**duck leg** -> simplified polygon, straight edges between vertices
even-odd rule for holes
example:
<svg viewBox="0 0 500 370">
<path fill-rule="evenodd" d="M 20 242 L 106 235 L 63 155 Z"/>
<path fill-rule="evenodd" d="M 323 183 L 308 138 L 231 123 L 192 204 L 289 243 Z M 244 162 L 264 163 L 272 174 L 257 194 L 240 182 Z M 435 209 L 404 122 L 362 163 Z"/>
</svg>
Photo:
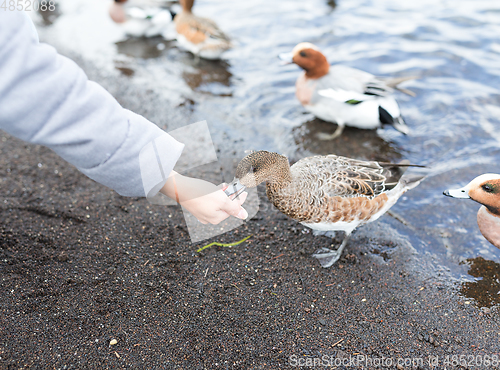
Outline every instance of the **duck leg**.
<svg viewBox="0 0 500 370">
<path fill-rule="evenodd" d="M 315 252 L 312 256 L 318 259 L 320 263 L 323 268 L 327 268 L 333 265 L 341 257 L 343 250 L 347 244 L 350 238 L 351 233 L 346 232 L 346 236 L 338 249 L 334 251 L 324 247 Z"/>
<path fill-rule="evenodd" d="M 338 137 L 342 134 L 343 131 L 345 126 L 343 123 L 337 123 L 338 126 L 336 130 L 333 134 L 319 133 L 318 132 L 317 136 L 320 140 L 329 141 L 327 140 L 332 140 Z"/>
</svg>

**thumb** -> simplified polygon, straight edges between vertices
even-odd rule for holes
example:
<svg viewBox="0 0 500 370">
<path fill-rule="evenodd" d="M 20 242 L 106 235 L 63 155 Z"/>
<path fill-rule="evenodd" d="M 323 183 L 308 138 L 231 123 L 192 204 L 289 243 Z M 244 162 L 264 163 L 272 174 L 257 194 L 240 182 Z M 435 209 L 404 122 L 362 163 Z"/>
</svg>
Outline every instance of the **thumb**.
<svg viewBox="0 0 500 370">
<path fill-rule="evenodd" d="M 241 205 L 245 200 L 248 194 L 245 192 L 239 196 L 239 198 L 233 201 L 228 199 L 221 208 L 221 210 L 222 210 L 231 215 L 240 219 L 245 219 L 249 216 L 247 212 Z"/>
</svg>

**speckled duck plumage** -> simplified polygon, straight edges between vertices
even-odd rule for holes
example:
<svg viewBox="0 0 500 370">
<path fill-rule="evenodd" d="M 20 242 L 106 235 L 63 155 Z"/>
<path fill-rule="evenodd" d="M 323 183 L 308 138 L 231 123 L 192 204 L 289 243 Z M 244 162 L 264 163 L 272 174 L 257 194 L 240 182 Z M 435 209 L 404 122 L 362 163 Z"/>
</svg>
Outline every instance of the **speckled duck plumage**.
<svg viewBox="0 0 500 370">
<path fill-rule="evenodd" d="M 344 230 L 347 236 L 358 226 L 375 220 L 388 210 L 404 192 L 419 184 L 421 178 L 410 180 L 401 176 L 400 172 L 394 164 L 386 165 L 375 162 L 362 161 L 334 155 L 307 157 L 290 166 L 286 157 L 276 153 L 264 151 L 258 151 L 247 156 L 240 163 L 236 172 L 236 177 L 245 187 L 253 187 L 266 180 L 266 192 L 270 201 L 284 214 L 315 230 L 325 231 Z M 330 265 L 338 259 L 339 255 Z"/>
</svg>

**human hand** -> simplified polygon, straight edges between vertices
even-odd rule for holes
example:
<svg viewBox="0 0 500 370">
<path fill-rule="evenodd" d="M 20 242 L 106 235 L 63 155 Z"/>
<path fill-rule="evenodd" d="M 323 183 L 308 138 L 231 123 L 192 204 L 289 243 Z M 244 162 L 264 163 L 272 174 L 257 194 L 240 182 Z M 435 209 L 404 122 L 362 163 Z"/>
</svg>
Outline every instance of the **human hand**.
<svg viewBox="0 0 500 370">
<path fill-rule="evenodd" d="M 237 198 L 232 200 L 224 193 L 221 186 L 217 186 L 207 181 L 186 177 L 178 174 L 173 171 L 167 182 L 161 190 L 162 193 L 175 200 L 179 203 L 203 224 L 217 224 L 229 217 L 230 215 L 242 219 L 246 219 L 249 215 L 241 205 L 245 201 L 248 194 L 244 192 Z"/>
</svg>

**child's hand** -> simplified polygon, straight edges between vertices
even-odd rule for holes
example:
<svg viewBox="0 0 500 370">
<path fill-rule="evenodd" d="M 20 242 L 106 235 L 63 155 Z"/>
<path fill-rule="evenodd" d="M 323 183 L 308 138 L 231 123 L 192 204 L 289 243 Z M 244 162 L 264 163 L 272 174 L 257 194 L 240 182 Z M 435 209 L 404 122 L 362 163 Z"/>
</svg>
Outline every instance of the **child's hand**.
<svg viewBox="0 0 500 370">
<path fill-rule="evenodd" d="M 172 172 L 166 184 L 161 190 L 162 193 L 177 201 L 202 223 L 205 224 L 209 223 L 213 224 L 217 224 L 229 217 L 230 215 L 242 219 L 246 219 L 248 215 L 245 209 L 241 207 L 247 196 L 246 192 L 242 193 L 237 199 L 232 200 L 223 192 L 221 187 L 206 181 L 187 177 Z"/>
</svg>

